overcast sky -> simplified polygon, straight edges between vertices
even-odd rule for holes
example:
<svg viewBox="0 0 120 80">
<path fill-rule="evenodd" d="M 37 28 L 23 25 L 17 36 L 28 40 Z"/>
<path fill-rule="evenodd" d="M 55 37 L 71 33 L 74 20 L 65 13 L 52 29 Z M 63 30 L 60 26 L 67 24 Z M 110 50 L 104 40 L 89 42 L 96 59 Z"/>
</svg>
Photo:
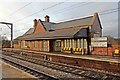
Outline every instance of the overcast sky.
<svg viewBox="0 0 120 80">
<path fill-rule="evenodd" d="M 53 22 L 61 22 L 70 20 L 74 19 L 78 19 L 84 17 L 92 15 L 96 12 L 100 13 L 99 14 L 100 19 L 102 24 L 103 30 L 103 36 L 107 36 L 118 37 L 118 1 L 120 0 L 108 0 L 107 2 L 103 2 L 104 0 L 97 0 L 97 2 L 95 2 L 96 0 L 59 0 L 59 2 L 57 2 L 54 0 L 48 0 L 51 2 L 49 2 L 46 0 L 44 0 L 44 2 L 40 0 L 20 0 L 0 0 L 0 22 L 6 22 L 13 23 L 14 27 L 14 38 L 15 38 L 25 33 L 28 29 L 33 27 L 33 21 L 36 17 L 36 19 L 40 19 L 44 21 L 45 14 L 50 16 L 50 21 Z M 0 31 L 0 34 L 1 34 L 8 37 L 10 40 L 10 30 L 6 25 L 0 24 L 0 30 L 2 33 Z M 82 2 L 82 1 L 86 1 L 87 2 Z M 99 1 L 103 1 L 101 2 Z"/>
</svg>

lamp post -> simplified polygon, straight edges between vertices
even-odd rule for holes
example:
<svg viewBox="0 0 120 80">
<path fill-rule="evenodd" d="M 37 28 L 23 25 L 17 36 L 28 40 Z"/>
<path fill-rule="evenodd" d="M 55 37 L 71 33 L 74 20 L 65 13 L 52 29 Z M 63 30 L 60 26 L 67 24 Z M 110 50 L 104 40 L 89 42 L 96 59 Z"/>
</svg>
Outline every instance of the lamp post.
<svg viewBox="0 0 120 80">
<path fill-rule="evenodd" d="M 0 24 L 6 24 L 7 25 L 10 30 L 11 28 L 11 48 L 13 48 L 13 24 L 11 23 L 4 22 L 0 22 Z M 9 25 L 10 25 L 10 26 L 9 27 Z"/>
</svg>

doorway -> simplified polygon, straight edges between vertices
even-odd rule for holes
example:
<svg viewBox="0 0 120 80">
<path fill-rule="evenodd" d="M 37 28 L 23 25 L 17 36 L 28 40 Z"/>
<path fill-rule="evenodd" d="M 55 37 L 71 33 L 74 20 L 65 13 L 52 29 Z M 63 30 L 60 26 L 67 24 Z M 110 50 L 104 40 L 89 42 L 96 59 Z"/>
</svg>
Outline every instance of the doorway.
<svg viewBox="0 0 120 80">
<path fill-rule="evenodd" d="M 49 40 L 49 51 L 52 52 L 54 51 L 54 40 Z"/>
</svg>

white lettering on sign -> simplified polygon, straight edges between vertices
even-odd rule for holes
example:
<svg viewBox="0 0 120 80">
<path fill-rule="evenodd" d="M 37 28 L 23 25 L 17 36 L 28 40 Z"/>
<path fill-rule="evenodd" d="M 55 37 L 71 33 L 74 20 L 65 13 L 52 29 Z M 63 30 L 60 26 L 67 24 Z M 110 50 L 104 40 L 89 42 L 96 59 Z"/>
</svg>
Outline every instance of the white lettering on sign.
<svg viewBox="0 0 120 80">
<path fill-rule="evenodd" d="M 94 47 L 107 47 L 107 42 L 91 42 L 91 46 Z"/>
</svg>

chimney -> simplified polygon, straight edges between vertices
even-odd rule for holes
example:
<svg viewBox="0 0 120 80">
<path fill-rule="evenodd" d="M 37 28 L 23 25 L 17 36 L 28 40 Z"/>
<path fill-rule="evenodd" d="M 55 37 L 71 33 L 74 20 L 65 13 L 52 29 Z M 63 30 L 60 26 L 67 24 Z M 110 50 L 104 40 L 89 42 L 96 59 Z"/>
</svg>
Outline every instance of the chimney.
<svg viewBox="0 0 120 80">
<path fill-rule="evenodd" d="M 49 22 L 49 16 L 47 14 L 45 17 L 45 21 L 48 22 Z"/>
<path fill-rule="evenodd" d="M 37 19 L 34 19 L 34 29 L 37 25 Z"/>
<path fill-rule="evenodd" d="M 96 12 L 93 14 L 96 16 L 98 16 L 98 13 Z"/>
</svg>

